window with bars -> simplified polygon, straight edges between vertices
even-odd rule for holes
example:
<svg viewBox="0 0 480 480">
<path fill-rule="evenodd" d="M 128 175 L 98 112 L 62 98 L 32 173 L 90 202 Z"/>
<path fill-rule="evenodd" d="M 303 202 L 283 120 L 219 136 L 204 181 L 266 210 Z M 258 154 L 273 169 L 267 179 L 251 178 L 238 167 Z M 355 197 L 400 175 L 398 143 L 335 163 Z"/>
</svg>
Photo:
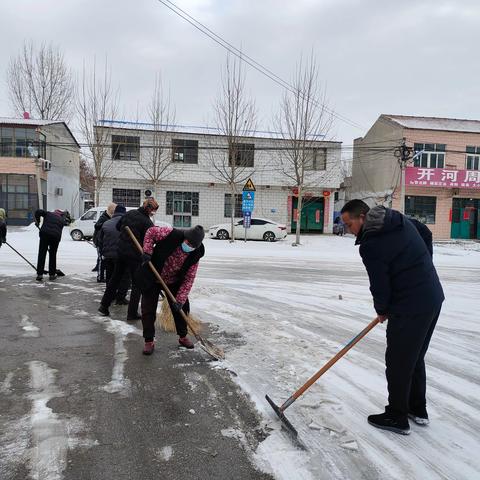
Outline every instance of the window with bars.
<svg viewBox="0 0 480 480">
<path fill-rule="evenodd" d="M 138 161 L 140 158 L 140 137 L 136 136 L 112 135 L 112 159 L 116 160 L 129 161 Z"/>
<path fill-rule="evenodd" d="M 414 149 L 415 153 L 424 151 L 414 159 L 414 167 L 429 168 L 444 168 L 445 164 L 445 156 L 446 144 L 440 144 L 414 143 Z"/>
<path fill-rule="evenodd" d="M 112 201 L 117 204 L 120 204 L 126 207 L 139 207 L 141 203 L 141 191 L 138 189 L 122 189 L 114 188 L 112 191 Z"/>
<path fill-rule="evenodd" d="M 192 217 L 199 216 L 199 192 L 189 192 L 167 191 L 166 194 L 166 215 L 173 215 L 173 227 L 188 228 L 192 226 Z"/>
<path fill-rule="evenodd" d="M 310 171 L 320 171 L 326 169 L 326 149 L 320 148 L 322 149 L 309 149 L 307 152 L 307 156 L 305 164 L 305 170 Z"/>
<path fill-rule="evenodd" d="M 467 146 L 466 149 L 466 169 L 469 170 L 480 170 L 480 147 L 476 146 Z"/>
<path fill-rule="evenodd" d="M 418 220 L 423 223 L 428 224 L 435 224 L 436 204 L 436 197 L 424 196 L 407 196 L 405 199 L 405 214 Z"/>
<path fill-rule="evenodd" d="M 229 154 L 229 165 L 232 166 L 233 159 L 235 159 L 235 166 L 249 168 L 254 168 L 254 160 L 255 144 L 249 144 L 239 143 L 237 144 L 232 144 Z"/>
<path fill-rule="evenodd" d="M 232 194 L 225 194 L 224 203 L 224 218 L 231 218 L 232 208 Z M 242 194 L 235 194 L 235 210 L 234 214 L 235 218 L 239 218 L 243 216 L 242 211 Z"/>
<path fill-rule="evenodd" d="M 179 163 L 194 164 L 198 164 L 198 141 L 194 140 L 176 139 L 172 139 L 172 162 Z"/>
</svg>

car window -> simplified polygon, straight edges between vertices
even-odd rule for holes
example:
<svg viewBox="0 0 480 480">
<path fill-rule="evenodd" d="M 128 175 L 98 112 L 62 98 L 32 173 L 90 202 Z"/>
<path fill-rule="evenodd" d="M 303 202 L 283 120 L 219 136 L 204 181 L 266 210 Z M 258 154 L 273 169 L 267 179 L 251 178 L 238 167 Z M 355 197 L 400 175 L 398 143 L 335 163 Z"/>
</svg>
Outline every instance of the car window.
<svg viewBox="0 0 480 480">
<path fill-rule="evenodd" d="M 81 220 L 96 220 L 97 214 L 97 212 L 95 211 L 89 211 L 91 212 L 86 212 L 81 218 Z"/>
<path fill-rule="evenodd" d="M 241 221 L 237 222 L 236 226 L 243 226 L 243 220 L 239 220 Z"/>
<path fill-rule="evenodd" d="M 257 219 L 252 219 L 251 222 L 252 225 L 263 225 L 267 224 L 267 222 L 263 220 Z"/>
</svg>

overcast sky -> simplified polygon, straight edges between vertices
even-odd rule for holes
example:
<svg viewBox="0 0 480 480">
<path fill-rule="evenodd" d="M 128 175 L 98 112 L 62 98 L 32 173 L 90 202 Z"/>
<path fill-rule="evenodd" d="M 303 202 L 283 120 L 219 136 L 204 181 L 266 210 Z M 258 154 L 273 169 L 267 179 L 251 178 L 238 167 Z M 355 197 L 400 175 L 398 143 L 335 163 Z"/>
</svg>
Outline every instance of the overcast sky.
<svg viewBox="0 0 480 480">
<path fill-rule="evenodd" d="M 362 136 L 381 113 L 407 114 L 480 119 L 480 63 L 478 57 L 480 34 L 480 0 L 177 0 L 177 4 L 211 29 L 280 76 L 290 80 L 299 56 L 313 50 L 318 60 L 321 80 L 326 84 L 330 107 L 365 128 L 359 129 L 340 121 L 335 121 L 334 138 L 350 146 L 355 137 Z M 17 53 L 25 39 L 55 43 L 62 48 L 70 66 L 80 73 L 83 61 L 108 56 L 113 72 L 113 79 L 120 87 L 124 117 L 135 119 L 138 104 L 141 118 L 152 89 L 156 72 L 161 72 L 165 83 L 170 86 L 179 124 L 194 125 L 212 123 L 212 102 L 219 88 L 221 66 L 225 61 L 226 51 L 155 0 L 0 0 L 0 117 L 12 114 L 5 85 L 5 72 L 10 56 Z M 282 88 L 250 68 L 247 72 L 248 89 L 256 100 L 261 128 L 272 128 L 272 118 L 282 94 Z"/>
</svg>

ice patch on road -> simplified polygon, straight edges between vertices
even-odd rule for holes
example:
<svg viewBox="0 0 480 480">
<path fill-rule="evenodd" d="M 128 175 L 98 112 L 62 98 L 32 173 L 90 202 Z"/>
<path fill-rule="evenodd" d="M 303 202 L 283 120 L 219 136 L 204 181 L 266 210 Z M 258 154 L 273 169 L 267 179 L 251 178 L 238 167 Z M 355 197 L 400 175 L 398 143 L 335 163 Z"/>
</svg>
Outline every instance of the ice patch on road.
<svg viewBox="0 0 480 480">
<path fill-rule="evenodd" d="M 13 372 L 9 372 L 6 376 L 4 381 L 0 385 L 0 393 L 7 395 L 11 393 L 11 383 L 14 375 Z"/>
<path fill-rule="evenodd" d="M 38 327 L 31 322 L 29 316 L 27 315 L 22 315 L 20 325 L 25 332 L 22 336 L 25 337 L 31 337 L 36 338 L 40 336 L 39 327 Z"/>
<path fill-rule="evenodd" d="M 169 461 L 173 454 L 173 450 L 172 446 L 165 446 L 159 451 L 158 455 L 161 460 L 165 461 Z"/>
</svg>

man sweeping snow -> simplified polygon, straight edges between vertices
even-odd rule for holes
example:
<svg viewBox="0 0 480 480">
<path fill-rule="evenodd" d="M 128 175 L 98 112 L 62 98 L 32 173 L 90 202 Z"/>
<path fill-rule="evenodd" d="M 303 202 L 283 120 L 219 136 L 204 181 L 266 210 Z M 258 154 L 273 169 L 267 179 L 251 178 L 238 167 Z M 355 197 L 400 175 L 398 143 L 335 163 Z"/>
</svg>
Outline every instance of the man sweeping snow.
<svg viewBox="0 0 480 480">
<path fill-rule="evenodd" d="M 410 433 L 408 417 L 421 425 L 429 424 L 426 406 L 426 378 L 424 357 L 439 316 L 444 295 L 431 255 L 431 236 L 424 225 L 409 219 L 397 211 L 378 206 L 371 209 L 362 200 L 352 200 L 345 205 L 341 212 L 344 223 L 357 238 L 356 243 L 361 246 L 359 251 L 368 274 L 376 312 L 381 323 L 387 320 L 386 376 L 388 387 L 388 403 L 383 414 L 368 416 L 368 422 L 375 427 L 403 434 Z"/>
<path fill-rule="evenodd" d="M 142 314 L 143 334 L 145 342 L 143 353 L 150 356 L 154 350 L 155 322 L 159 296 L 161 290 L 148 266 L 148 262 L 151 261 L 174 296 L 176 301 L 168 300 L 174 319 L 179 340 L 179 344 L 183 347 L 191 349 L 194 345 L 187 336 L 187 324 L 179 311 L 183 310 L 188 316 L 190 309 L 188 296 L 193 285 L 199 265 L 199 261 L 206 253 L 202 242 L 205 235 L 203 227 L 197 226 L 188 230 L 184 231 L 168 227 L 152 227 L 146 231 L 143 247 L 144 252 L 143 257 L 144 263 L 142 268 L 136 274 L 142 293 L 141 310 Z"/>
</svg>

